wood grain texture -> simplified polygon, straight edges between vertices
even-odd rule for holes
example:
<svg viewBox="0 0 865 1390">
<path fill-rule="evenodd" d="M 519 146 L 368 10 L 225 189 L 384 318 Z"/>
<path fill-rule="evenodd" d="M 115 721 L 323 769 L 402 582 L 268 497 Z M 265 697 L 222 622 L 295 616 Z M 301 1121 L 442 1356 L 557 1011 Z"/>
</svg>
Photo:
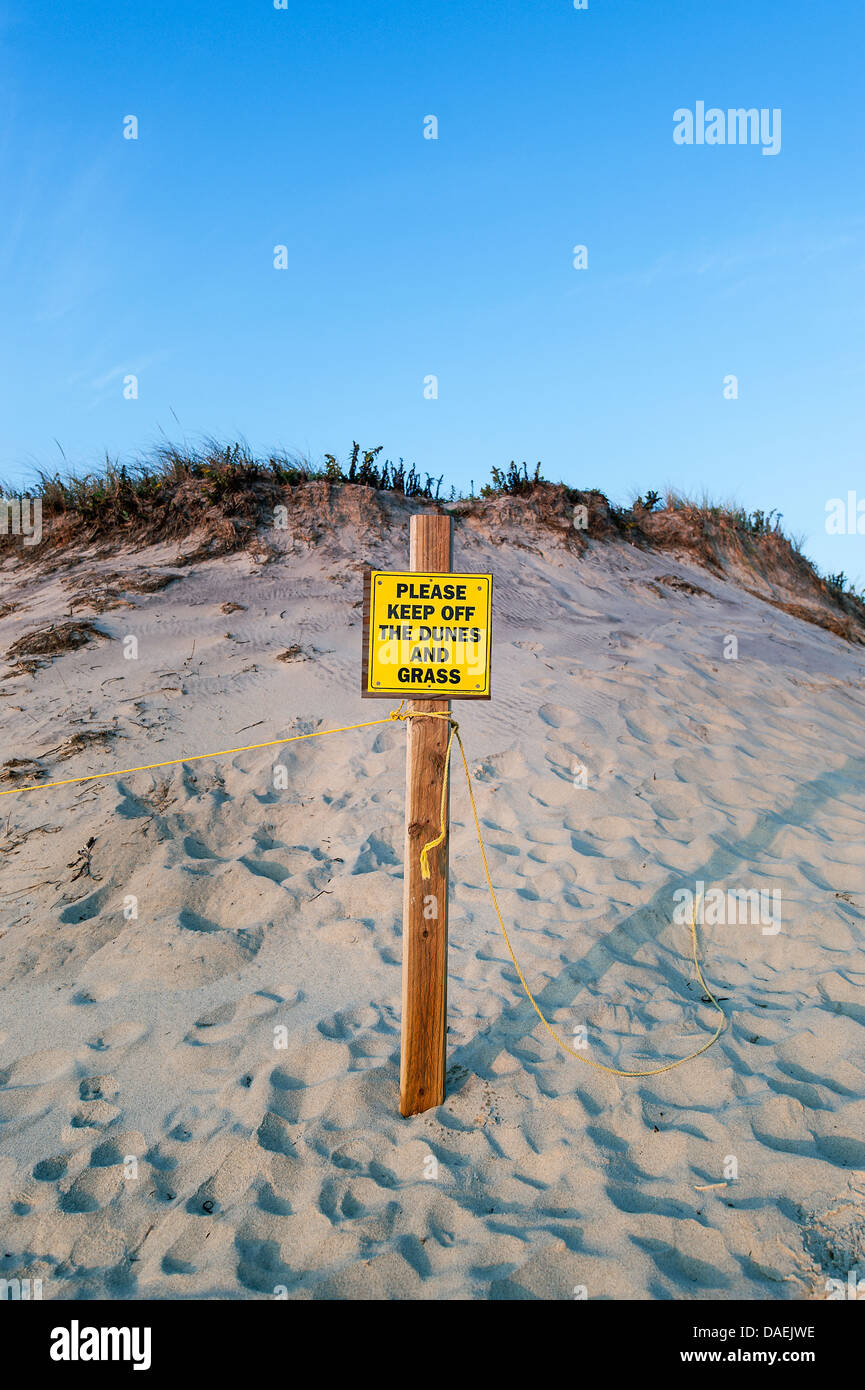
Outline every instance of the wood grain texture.
<svg viewBox="0 0 865 1390">
<path fill-rule="evenodd" d="M 449 728 L 445 720 L 421 719 L 407 721 L 406 800 L 400 1096 L 400 1112 L 406 1117 L 442 1104 L 445 1094 L 448 919 L 448 838 L 429 855 L 430 879 L 421 878 L 420 848 L 439 834 L 442 781 Z M 443 515 L 416 515 L 410 518 L 410 571 L 448 574 L 452 568 L 452 519 Z M 409 701 L 409 711 L 448 713 L 451 702 L 444 700 Z M 434 901 L 438 915 L 424 915 L 424 907 Z M 446 815 L 449 823 L 449 789 Z"/>
<path fill-rule="evenodd" d="M 372 571 L 369 567 L 364 570 L 364 578 L 362 612 L 362 641 L 361 664 L 361 698 L 386 698 L 383 696 L 371 695 L 367 688 L 368 684 L 369 644 L 371 613 L 371 591 Z M 392 699 L 391 694 L 386 697 Z"/>
</svg>

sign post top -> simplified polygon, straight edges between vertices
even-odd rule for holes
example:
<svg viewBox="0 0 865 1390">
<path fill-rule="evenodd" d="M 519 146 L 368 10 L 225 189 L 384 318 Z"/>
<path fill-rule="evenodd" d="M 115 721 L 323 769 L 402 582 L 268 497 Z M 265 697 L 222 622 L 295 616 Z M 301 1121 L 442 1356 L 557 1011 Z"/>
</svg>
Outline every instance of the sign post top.
<svg viewBox="0 0 865 1390">
<path fill-rule="evenodd" d="M 395 572 L 367 571 L 364 601 L 364 619 L 362 696 L 426 699 L 491 698 L 491 622 L 492 576 L 488 574 Z"/>
</svg>

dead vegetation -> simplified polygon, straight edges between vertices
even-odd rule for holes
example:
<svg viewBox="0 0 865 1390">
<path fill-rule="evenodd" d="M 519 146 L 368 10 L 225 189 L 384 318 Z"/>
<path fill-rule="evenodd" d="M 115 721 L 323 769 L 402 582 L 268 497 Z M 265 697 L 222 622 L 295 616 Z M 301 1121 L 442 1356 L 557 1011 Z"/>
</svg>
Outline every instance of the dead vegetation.
<svg viewBox="0 0 865 1390">
<path fill-rule="evenodd" d="M 0 764 L 0 783 L 6 783 L 14 787 L 36 784 L 50 776 L 43 763 L 49 759 L 61 762 L 94 748 L 104 749 L 110 746 L 118 732 L 110 727 L 78 731 L 68 737 L 60 744 L 41 754 L 38 759 L 13 757 Z"/>
<path fill-rule="evenodd" d="M 54 749 L 50 750 L 50 754 L 61 760 L 75 756 L 93 747 L 106 748 L 117 735 L 117 730 L 106 728 L 79 731 L 73 734 Z"/>
<path fill-rule="evenodd" d="M 91 836 L 79 851 L 75 859 L 69 862 L 66 867 L 75 870 L 70 881 L 74 882 L 83 877 L 94 879 L 92 868 L 92 859 L 93 849 L 96 843 L 96 836 Z"/>
<path fill-rule="evenodd" d="M 822 608 L 771 597 L 752 589 L 747 589 L 751 594 L 779 610 L 803 621 L 814 624 L 850 642 L 865 643 L 865 633 L 861 624 L 851 616 Z"/>
<path fill-rule="evenodd" d="M 524 479 L 524 492 L 506 491 L 460 504 L 452 510 L 467 523 L 492 539 L 513 545 L 513 533 L 543 549 L 543 534 L 580 554 L 591 542 L 631 544 L 643 550 L 671 552 L 723 579 L 737 584 L 770 605 L 852 642 L 865 643 L 865 603 L 858 595 L 821 576 L 793 540 L 782 531 L 778 515 L 699 503 L 669 493 L 662 508 L 657 506 L 657 493 L 636 501 L 630 509 L 617 508 L 598 490 L 586 491 Z M 678 575 L 656 576 L 652 582 L 691 596 L 707 596 L 707 591 Z"/>
<path fill-rule="evenodd" d="M 34 783 L 45 778 L 47 774 L 38 761 L 28 758 L 10 758 L 0 766 L 0 782 L 18 785 Z"/>
<path fill-rule="evenodd" d="M 22 673 L 31 674 L 52 661 L 55 657 L 81 648 L 95 641 L 106 640 L 107 635 L 87 620 L 75 620 L 51 625 L 47 628 L 33 631 L 22 636 L 6 650 L 6 658 L 13 663 L 12 674 Z"/>
<path fill-rule="evenodd" d="M 653 580 L 647 582 L 656 592 L 663 592 L 656 587 L 661 586 L 675 592 L 693 596 L 714 597 L 709 591 L 677 575 L 671 574 L 656 575 Z"/>
<path fill-rule="evenodd" d="M 63 581 L 65 587 L 74 590 L 70 603 L 70 610 L 88 608 L 97 613 L 123 608 L 134 608 L 135 604 L 126 596 L 132 594 L 146 595 L 161 591 L 176 580 L 178 576 L 157 571 L 109 571 L 89 570 L 70 577 Z"/>
<path fill-rule="evenodd" d="M 793 540 L 782 531 L 779 518 L 759 512 L 748 515 L 738 509 L 699 504 L 670 495 L 665 508 L 638 518 L 643 544 L 680 552 L 719 576 L 740 584 L 756 597 L 799 619 L 821 627 L 849 641 L 865 644 L 865 603 L 859 596 L 822 577 Z"/>
<path fill-rule="evenodd" d="M 45 779 L 49 775 L 42 762 L 50 758 L 63 761 L 96 747 L 104 749 L 109 746 L 117 735 L 117 730 L 106 728 L 78 731 L 68 737 L 60 744 L 48 750 L 37 759 L 13 757 L 0 764 L 0 783 L 8 783 L 14 786 L 36 783 Z"/>
</svg>

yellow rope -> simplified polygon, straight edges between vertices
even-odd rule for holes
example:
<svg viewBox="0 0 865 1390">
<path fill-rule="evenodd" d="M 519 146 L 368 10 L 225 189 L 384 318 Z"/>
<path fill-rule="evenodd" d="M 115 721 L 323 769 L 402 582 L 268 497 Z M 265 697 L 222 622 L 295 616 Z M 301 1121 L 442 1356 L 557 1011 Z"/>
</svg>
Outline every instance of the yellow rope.
<svg viewBox="0 0 865 1390">
<path fill-rule="evenodd" d="M 153 770 L 184 763 L 231 755 L 318 737 L 387 723 L 399 716 L 399 711 L 395 711 L 385 718 L 332 729 L 322 730 L 237 748 L 176 758 L 157 763 L 65 779 L 56 782 L 31 784 L 0 792 L 1 797 L 25 792 L 51 789 L 67 785 L 100 779 L 118 777 L 145 770 Z"/>
<path fill-rule="evenodd" d="M 491 899 L 511 958 L 525 992 L 548 1033 L 563 1050 L 578 1061 L 602 1071 L 626 1077 L 641 1077 L 661 1074 L 698 1057 L 716 1042 L 727 1026 L 726 1016 L 706 983 L 698 959 L 698 939 L 696 926 L 698 907 L 696 902 L 691 927 L 693 957 L 696 973 L 702 987 L 720 1017 L 721 1021 L 712 1037 L 698 1049 L 684 1057 L 655 1068 L 644 1070 L 627 1070 L 609 1066 L 582 1055 L 565 1043 L 554 1031 L 544 1016 L 525 980 L 513 950 L 499 909 L 490 875 L 467 763 L 462 743 L 457 730 L 457 737 L 463 762 L 476 831 Z"/>
<path fill-rule="evenodd" d="M 98 773 L 42 784 L 32 784 L 0 792 L 0 796 L 49 789 L 181 764 L 287 744 L 292 742 L 370 727 L 394 721 L 406 721 L 417 718 L 437 718 L 447 720 L 450 728 L 443 770 L 440 809 L 440 833 L 421 848 L 420 855 L 422 878 L 430 879 L 428 853 L 443 843 L 447 832 L 447 792 L 452 746 L 455 737 L 459 745 L 474 822 L 489 893 L 510 957 L 526 994 L 546 1030 L 561 1049 L 576 1060 L 601 1071 L 625 1077 L 645 1077 L 661 1074 L 698 1057 L 716 1042 L 727 1026 L 727 1019 L 705 980 L 698 959 L 697 915 L 699 903 L 695 904 L 691 927 L 693 959 L 697 976 L 710 1001 L 722 1019 L 712 1037 L 697 1050 L 675 1061 L 647 1070 L 628 1070 L 612 1067 L 582 1055 L 562 1040 L 549 1024 L 527 984 L 513 950 L 498 904 L 490 873 L 467 761 L 457 723 L 448 712 L 403 712 L 404 700 L 397 709 L 384 718 L 326 730 L 321 730 L 232 749 L 177 758 L 138 767 Z"/>
<path fill-rule="evenodd" d="M 449 721 L 450 729 L 443 772 L 440 831 L 438 836 L 424 845 L 420 852 L 422 877 L 426 880 L 430 877 L 428 852 L 443 842 L 446 834 L 446 805 L 447 783 L 453 739 L 457 740 L 461 754 L 478 843 L 490 896 L 508 951 L 525 993 L 547 1031 L 560 1048 L 578 1061 L 599 1070 L 624 1077 L 640 1077 L 657 1075 L 670 1070 L 698 1057 L 716 1042 L 727 1026 L 726 1016 L 706 983 L 698 959 L 697 919 L 699 900 L 695 904 L 691 927 L 693 958 L 697 977 L 721 1020 L 713 1036 L 696 1051 L 672 1062 L 648 1070 L 628 1070 L 612 1067 L 582 1055 L 562 1040 L 549 1024 L 530 989 L 521 970 L 510 941 L 498 904 L 489 869 L 467 761 L 457 722 L 447 713 L 401 713 L 402 706 L 391 716 L 396 719 L 429 718 L 443 718 Z"/>
<path fill-rule="evenodd" d="M 422 878 L 427 881 L 430 877 L 429 860 L 429 851 L 439 846 L 444 841 L 447 831 L 447 793 L 451 751 L 454 735 L 458 735 L 458 724 L 448 712 L 412 712 L 402 713 L 403 700 L 398 709 L 391 714 L 391 719 L 408 721 L 414 718 L 435 718 L 447 720 L 450 725 L 450 734 L 448 740 L 443 770 L 440 806 L 440 834 L 425 844 L 420 851 L 420 859 Z"/>
</svg>

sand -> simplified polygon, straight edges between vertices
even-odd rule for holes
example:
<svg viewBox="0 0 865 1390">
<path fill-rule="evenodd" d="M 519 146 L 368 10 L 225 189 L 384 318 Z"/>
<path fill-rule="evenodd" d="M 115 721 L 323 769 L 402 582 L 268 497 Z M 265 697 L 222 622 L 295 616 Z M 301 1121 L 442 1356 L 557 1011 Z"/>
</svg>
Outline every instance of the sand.
<svg viewBox="0 0 865 1390">
<path fill-rule="evenodd" d="M 631 1080 L 593 1071 L 557 1051 L 522 993 L 489 904 L 463 784 L 453 779 L 447 1102 L 411 1121 L 398 1117 L 404 730 L 395 725 L 0 800 L 0 1277 L 42 1279 L 43 1298 L 538 1299 L 825 1299 L 828 1279 L 865 1265 L 865 861 L 863 648 L 790 616 L 684 558 L 599 543 L 577 557 L 560 542 L 459 524 L 454 567 L 495 575 L 494 699 L 458 708 L 499 902 L 527 979 L 565 1039 L 587 1028 L 588 1056 L 624 1068 L 646 1068 L 695 1050 L 716 1027 L 689 958 L 689 927 L 674 923 L 674 891 L 697 884 L 778 893 L 775 924 L 704 924 L 704 970 L 730 1021 L 724 1037 L 702 1057 L 662 1076 Z M 5 776 L 69 777 L 386 716 L 389 705 L 359 699 L 362 566 L 405 566 L 407 503 L 384 531 L 353 520 L 323 536 L 273 531 L 267 550 L 179 566 L 177 544 L 103 557 L 64 555 L 61 567 L 3 571 L 0 653 L 25 634 L 76 619 L 104 634 L 0 681 Z M 148 593 L 142 575 L 175 580 Z M 723 656 L 728 636 L 738 637 L 738 660 Z"/>
</svg>

